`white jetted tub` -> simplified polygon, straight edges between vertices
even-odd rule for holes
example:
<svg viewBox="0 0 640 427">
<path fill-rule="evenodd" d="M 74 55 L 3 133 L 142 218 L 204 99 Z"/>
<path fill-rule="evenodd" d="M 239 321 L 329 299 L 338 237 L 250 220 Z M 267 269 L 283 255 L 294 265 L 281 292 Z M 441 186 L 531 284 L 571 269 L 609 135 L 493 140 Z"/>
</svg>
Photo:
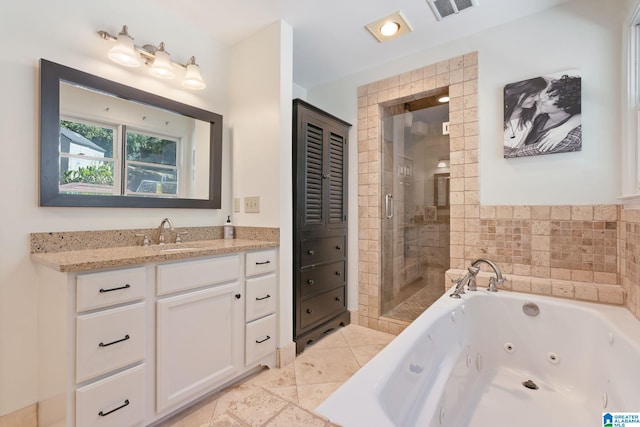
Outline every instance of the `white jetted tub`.
<svg viewBox="0 0 640 427">
<path fill-rule="evenodd" d="M 515 427 L 561 426 L 566 427 L 602 427 L 602 412 L 640 412 L 640 323 L 626 308 L 506 291 L 492 293 L 479 289 L 463 295 L 461 299 L 449 298 L 450 290 L 315 410 L 343 427 L 419 426 L 424 427 Z"/>
</svg>

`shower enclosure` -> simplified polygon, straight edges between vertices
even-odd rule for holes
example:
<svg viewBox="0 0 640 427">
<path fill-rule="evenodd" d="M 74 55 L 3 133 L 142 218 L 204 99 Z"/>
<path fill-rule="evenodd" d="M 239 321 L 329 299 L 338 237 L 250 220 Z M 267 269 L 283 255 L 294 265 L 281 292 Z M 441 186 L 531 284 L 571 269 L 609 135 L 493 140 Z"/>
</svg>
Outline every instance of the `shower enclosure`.
<svg viewBox="0 0 640 427">
<path fill-rule="evenodd" d="M 385 317 L 411 322 L 444 292 L 444 273 L 449 267 L 449 170 L 448 104 L 422 100 L 386 108 L 382 120 L 382 226 L 382 278 L 381 313 Z"/>
</svg>

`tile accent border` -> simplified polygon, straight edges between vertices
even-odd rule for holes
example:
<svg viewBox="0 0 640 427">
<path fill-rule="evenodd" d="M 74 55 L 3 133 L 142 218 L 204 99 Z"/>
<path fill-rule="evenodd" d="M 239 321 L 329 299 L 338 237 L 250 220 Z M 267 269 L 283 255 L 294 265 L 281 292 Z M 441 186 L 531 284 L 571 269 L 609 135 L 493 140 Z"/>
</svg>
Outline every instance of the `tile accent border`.
<svg viewBox="0 0 640 427">
<path fill-rule="evenodd" d="M 459 238 L 457 243 L 451 242 L 451 266 L 464 268 L 465 260 L 474 256 L 473 250 L 465 251 L 465 246 L 478 242 L 480 226 L 478 180 L 478 114 L 477 110 L 478 74 L 478 52 L 472 52 L 363 86 L 358 88 L 358 196 L 359 218 L 359 289 L 358 324 L 385 332 L 396 334 L 406 327 L 406 322 L 397 322 L 380 316 L 381 276 L 381 225 L 382 207 L 380 190 L 381 174 L 381 153 L 380 128 L 382 109 L 388 107 L 428 96 L 434 92 L 447 87 L 449 92 L 450 166 L 451 235 Z M 453 229 L 454 219 L 457 228 Z"/>
</svg>

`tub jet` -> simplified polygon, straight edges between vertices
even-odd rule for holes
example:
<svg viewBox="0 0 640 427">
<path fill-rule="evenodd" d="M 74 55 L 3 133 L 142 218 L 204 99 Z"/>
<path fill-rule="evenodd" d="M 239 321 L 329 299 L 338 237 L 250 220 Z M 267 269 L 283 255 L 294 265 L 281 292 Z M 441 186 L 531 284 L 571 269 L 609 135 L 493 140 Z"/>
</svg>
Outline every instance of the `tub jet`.
<svg viewBox="0 0 640 427">
<path fill-rule="evenodd" d="M 522 385 L 527 388 L 533 390 L 537 390 L 538 388 L 538 386 L 531 380 L 527 380 L 523 382 L 522 381 Z"/>
</svg>

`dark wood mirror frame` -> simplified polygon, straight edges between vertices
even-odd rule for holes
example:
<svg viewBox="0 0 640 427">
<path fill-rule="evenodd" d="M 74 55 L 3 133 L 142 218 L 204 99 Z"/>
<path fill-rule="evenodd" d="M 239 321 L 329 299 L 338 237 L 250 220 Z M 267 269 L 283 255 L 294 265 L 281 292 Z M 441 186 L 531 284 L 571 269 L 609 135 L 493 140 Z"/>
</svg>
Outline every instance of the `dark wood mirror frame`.
<svg viewBox="0 0 640 427">
<path fill-rule="evenodd" d="M 42 59 L 40 59 L 40 206 L 93 207 L 175 208 L 221 209 L 221 196 L 222 116 L 217 114 L 137 89 Z M 209 178 L 209 199 L 158 198 L 116 195 L 89 195 L 67 194 L 59 193 L 59 156 L 60 84 L 61 80 L 114 95 L 120 98 L 146 104 L 210 123 Z"/>
</svg>

